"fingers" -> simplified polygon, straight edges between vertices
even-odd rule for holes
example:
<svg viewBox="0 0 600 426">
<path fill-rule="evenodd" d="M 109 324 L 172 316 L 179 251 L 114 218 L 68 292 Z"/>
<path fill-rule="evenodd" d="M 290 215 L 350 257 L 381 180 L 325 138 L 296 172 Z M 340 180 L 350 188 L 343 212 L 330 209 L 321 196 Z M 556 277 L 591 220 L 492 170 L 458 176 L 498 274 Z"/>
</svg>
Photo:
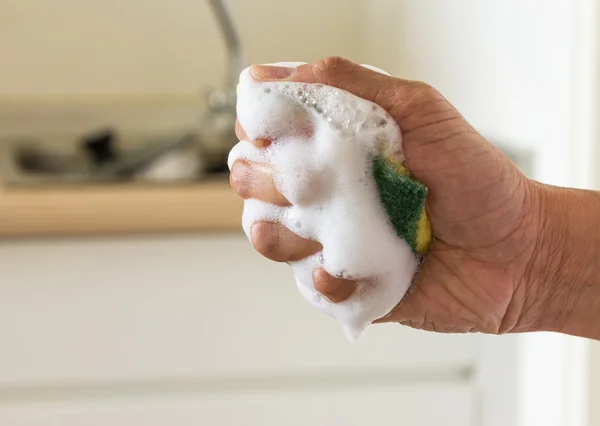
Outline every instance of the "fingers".
<svg viewBox="0 0 600 426">
<path fill-rule="evenodd" d="M 269 222 L 256 222 L 251 229 L 251 241 L 255 249 L 262 255 L 271 260 L 279 262 L 287 262 L 298 261 L 321 252 L 323 248 L 320 243 L 300 237 L 281 224 Z M 267 165 L 243 160 L 236 160 L 232 167 L 230 175 L 230 183 L 235 192 L 243 199 L 255 199 L 283 207 L 287 207 L 291 205 L 285 197 L 277 191 L 273 177 L 273 169 Z M 356 289 L 356 282 L 350 280 L 334 277 L 321 268 L 313 271 L 313 279 L 315 290 L 317 291 L 332 303 L 339 303 L 349 298 Z M 236 136 L 241 140 L 250 140 L 239 121 L 236 121 Z M 257 139 L 250 141 L 258 148 L 265 148 L 270 145 L 271 141 L 264 139 Z"/>
<path fill-rule="evenodd" d="M 322 251 L 322 245 L 317 242 L 303 238 L 295 234 L 281 224 L 266 222 L 258 222 L 251 227 L 251 241 L 257 251 L 264 256 L 274 261 L 285 262 L 300 260 Z M 277 191 L 273 178 L 273 170 L 268 165 L 250 162 L 245 160 L 238 160 L 233 164 L 230 176 L 230 182 L 233 189 L 243 199 L 255 199 L 278 206 L 287 207 L 291 205 L 283 195 Z M 238 136 L 242 136 L 243 129 L 238 125 Z"/>
<path fill-rule="evenodd" d="M 320 243 L 300 237 L 281 224 L 269 222 L 256 222 L 251 229 L 251 241 L 256 250 L 265 257 L 275 262 L 289 262 L 301 260 L 320 252 L 323 248 Z M 313 271 L 313 281 L 316 292 L 317 291 L 332 303 L 339 303 L 349 298 L 356 289 L 356 282 L 350 280 L 334 277 L 321 268 Z"/>
<path fill-rule="evenodd" d="M 279 206 L 291 206 L 289 202 L 282 194 L 277 191 L 273 178 L 273 170 L 267 165 L 254 163 L 244 160 L 238 160 L 233 164 L 230 176 L 230 183 L 235 192 L 243 199 L 255 199 Z"/>
<path fill-rule="evenodd" d="M 321 251 L 323 247 L 320 243 L 300 237 L 279 223 L 259 222 L 254 224 L 251 230 L 251 241 L 256 250 L 262 255 L 271 260 L 279 262 L 287 262 L 300 260 L 313 255 Z M 253 198 L 276 205 L 285 207 L 290 205 L 289 201 L 276 189 L 272 176 L 272 170 L 268 165 L 253 163 L 243 160 L 239 160 L 234 163 L 230 176 L 230 182 L 232 187 L 239 196 L 245 199 Z M 315 289 L 331 302 L 338 303 L 347 299 L 355 290 L 356 284 L 352 281 L 332 276 L 322 269 L 317 269 L 313 274 Z"/>
<path fill-rule="evenodd" d="M 297 261 L 308 257 L 320 252 L 323 248 L 320 243 L 300 237 L 281 224 L 269 222 L 256 222 L 251 229 L 251 240 L 254 247 L 260 254 L 269 259 L 278 262 L 286 262 Z"/>
<path fill-rule="evenodd" d="M 313 271 L 313 280 L 315 289 L 331 302 L 335 303 L 339 303 L 349 298 L 356 289 L 356 283 L 355 281 L 334 277 L 321 268 Z"/>
</svg>

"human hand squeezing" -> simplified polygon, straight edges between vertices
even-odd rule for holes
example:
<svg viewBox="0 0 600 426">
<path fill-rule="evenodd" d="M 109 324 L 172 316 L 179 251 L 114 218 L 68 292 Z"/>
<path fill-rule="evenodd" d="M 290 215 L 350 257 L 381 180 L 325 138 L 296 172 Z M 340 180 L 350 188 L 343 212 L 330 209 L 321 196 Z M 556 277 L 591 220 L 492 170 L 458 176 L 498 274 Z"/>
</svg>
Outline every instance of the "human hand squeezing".
<svg viewBox="0 0 600 426">
<path fill-rule="evenodd" d="M 344 90 L 379 105 L 396 121 L 402 132 L 404 164 L 414 177 L 428 188 L 426 207 L 433 234 L 433 242 L 409 292 L 389 314 L 375 322 L 398 322 L 415 328 L 441 332 L 472 332 L 501 333 L 532 330 L 538 322 L 539 310 L 531 295 L 542 297 L 545 290 L 538 279 L 539 236 L 542 226 L 540 211 L 543 201 L 540 185 L 526 178 L 510 160 L 472 128 L 455 108 L 436 90 L 424 83 L 393 78 L 340 58 L 329 58 L 294 68 L 254 65 L 250 71 L 255 81 L 266 82 L 276 81 L 323 84 Z M 314 255 L 323 249 L 321 242 L 303 238 L 277 221 L 259 221 L 251 227 L 250 235 L 253 246 L 262 255 L 276 262 L 294 262 Z M 230 180 L 233 188 L 241 198 L 259 200 L 285 208 L 293 204 L 278 191 L 271 166 L 258 162 L 238 159 L 232 166 Z M 350 277 L 332 276 L 321 267 L 312 272 L 314 288 L 330 302 L 339 303 L 349 298 L 357 289 L 357 282 Z M 258 149 L 265 149 L 273 142 L 266 137 L 249 141 Z M 239 140 L 250 140 L 239 121 L 236 130 Z"/>
</svg>

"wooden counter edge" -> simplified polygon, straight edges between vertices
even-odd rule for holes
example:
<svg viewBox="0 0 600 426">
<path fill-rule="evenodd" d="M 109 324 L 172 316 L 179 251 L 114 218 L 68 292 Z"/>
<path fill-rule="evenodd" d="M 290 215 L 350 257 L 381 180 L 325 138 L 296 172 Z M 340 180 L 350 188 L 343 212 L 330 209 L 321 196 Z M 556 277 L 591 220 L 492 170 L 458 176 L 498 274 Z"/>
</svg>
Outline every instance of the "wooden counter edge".
<svg viewBox="0 0 600 426">
<path fill-rule="evenodd" d="M 79 235 L 84 234 L 153 233 L 191 231 L 232 231 L 241 229 L 242 202 L 231 189 L 226 181 L 215 181 L 183 186 L 108 186 L 88 188 L 23 189 L 0 190 L 0 237 Z"/>
</svg>

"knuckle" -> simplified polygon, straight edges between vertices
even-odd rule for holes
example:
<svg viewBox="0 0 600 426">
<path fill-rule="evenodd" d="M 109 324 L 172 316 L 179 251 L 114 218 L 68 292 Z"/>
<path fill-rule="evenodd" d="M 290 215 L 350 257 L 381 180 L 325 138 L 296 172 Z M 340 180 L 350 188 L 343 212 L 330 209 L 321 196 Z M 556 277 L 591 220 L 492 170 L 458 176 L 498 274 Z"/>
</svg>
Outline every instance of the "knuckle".
<svg viewBox="0 0 600 426">
<path fill-rule="evenodd" d="M 255 147 L 260 149 L 265 148 L 271 145 L 272 142 L 268 139 L 263 138 L 259 138 L 251 141 L 252 145 L 256 146 Z"/>
<path fill-rule="evenodd" d="M 316 78 L 321 81 L 327 84 L 327 82 L 331 77 L 333 75 L 339 72 L 343 72 L 344 70 L 351 69 L 356 65 L 352 62 L 339 56 L 329 56 L 315 62 L 312 68 Z"/>
<path fill-rule="evenodd" d="M 322 65 L 324 69 L 334 69 L 338 67 L 346 62 L 348 62 L 347 60 L 339 56 L 329 56 L 322 59 L 322 60 L 318 62 Z"/>
<path fill-rule="evenodd" d="M 421 81 L 412 81 L 411 84 L 415 90 L 419 90 L 426 91 L 435 90 L 431 85 L 425 82 Z"/>
<path fill-rule="evenodd" d="M 439 91 L 429 84 L 421 81 L 417 81 L 415 82 L 411 82 L 411 90 L 414 98 L 419 100 L 425 102 L 435 101 L 441 99 L 442 97 Z"/>
</svg>

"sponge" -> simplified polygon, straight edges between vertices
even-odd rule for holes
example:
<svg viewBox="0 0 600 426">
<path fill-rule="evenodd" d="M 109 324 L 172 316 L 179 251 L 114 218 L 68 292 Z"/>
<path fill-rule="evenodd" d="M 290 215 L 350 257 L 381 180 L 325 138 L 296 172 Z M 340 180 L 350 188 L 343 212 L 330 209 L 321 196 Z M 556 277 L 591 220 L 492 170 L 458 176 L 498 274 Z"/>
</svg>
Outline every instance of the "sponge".
<svg viewBox="0 0 600 426">
<path fill-rule="evenodd" d="M 410 172 L 390 155 L 381 154 L 373 159 L 373 176 L 377 186 L 379 195 L 387 215 L 398 236 L 406 241 L 417 256 L 422 256 L 428 251 L 432 240 L 432 234 L 430 222 L 426 213 L 425 204 L 428 192 L 426 187 L 411 177 Z M 379 72 L 386 73 L 374 67 L 366 66 Z M 239 93 L 239 83 L 236 88 L 236 93 Z"/>
<path fill-rule="evenodd" d="M 380 155 L 373 160 L 373 176 L 377 186 L 380 198 L 388 217 L 398 236 L 404 239 L 416 255 L 423 255 L 428 251 L 432 238 L 431 227 L 425 208 L 425 203 L 428 191 L 426 187 L 411 177 L 409 172 L 405 167 L 390 156 Z"/>
<path fill-rule="evenodd" d="M 298 289 L 308 302 L 320 311 L 338 320 L 349 339 L 354 342 L 372 322 L 390 312 L 408 290 L 431 242 L 431 227 L 425 211 L 427 188 L 412 177 L 403 164 L 404 158 L 401 129 L 391 115 L 378 105 L 336 87 L 287 81 L 256 81 L 247 69 L 241 73 L 237 103 L 238 120 L 250 139 L 267 138 L 273 143 L 261 150 L 248 141 L 242 141 L 231 151 L 228 163 L 230 167 L 239 159 L 265 164 L 271 167 L 276 188 L 290 202 L 291 206 L 277 206 L 254 199 L 245 199 L 242 226 L 249 238 L 253 224 L 263 221 L 280 223 L 302 238 L 318 241 L 321 246 L 320 252 L 290 262 Z M 346 300 L 336 303 L 330 301 L 314 287 L 313 272 L 323 270 L 333 277 L 351 280 L 355 283 L 355 290 Z"/>
</svg>

